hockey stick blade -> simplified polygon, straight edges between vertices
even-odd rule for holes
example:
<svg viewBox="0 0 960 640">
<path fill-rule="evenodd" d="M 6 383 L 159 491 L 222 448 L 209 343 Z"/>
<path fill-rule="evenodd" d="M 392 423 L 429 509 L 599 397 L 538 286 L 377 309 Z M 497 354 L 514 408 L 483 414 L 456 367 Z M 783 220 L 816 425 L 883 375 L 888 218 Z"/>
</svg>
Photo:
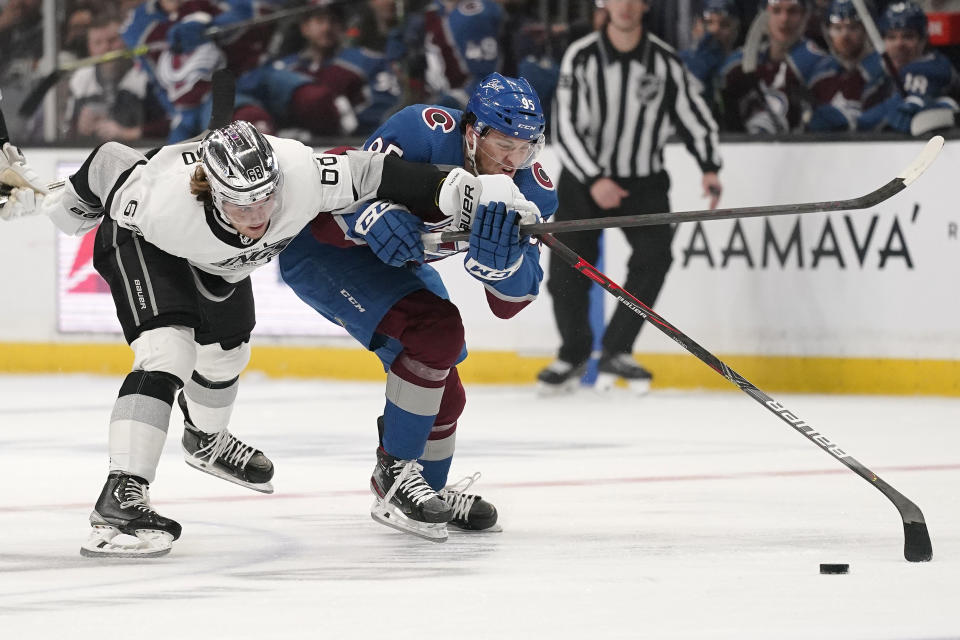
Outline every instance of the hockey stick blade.
<svg viewBox="0 0 960 640">
<path fill-rule="evenodd" d="M 944 140 L 942 136 L 935 136 L 928 141 L 923 149 L 904 170 L 886 184 L 863 196 L 844 200 L 751 207 L 630 215 L 521 225 L 520 230 L 521 235 L 540 235 L 544 233 L 555 233 L 612 228 L 621 228 L 685 222 L 695 222 L 726 219 L 859 210 L 875 206 L 895 195 L 911 184 L 933 163 L 943 146 Z M 431 232 L 422 236 L 424 243 L 432 245 L 449 242 L 469 240 L 469 231 Z"/>
<path fill-rule="evenodd" d="M 932 560 L 932 545 L 926 523 L 924 521 L 916 522 L 908 522 L 904 521 L 904 534 L 905 538 L 904 551 L 905 558 L 911 562 L 926 562 Z"/>
<path fill-rule="evenodd" d="M 554 255 L 614 296 L 620 302 L 645 319 L 691 354 L 706 364 L 810 441 L 839 461 L 880 491 L 898 509 L 904 528 L 904 558 L 911 562 L 924 562 L 932 559 L 932 546 L 924 517 L 919 507 L 843 450 L 839 446 L 747 380 L 714 355 L 671 324 L 653 310 L 602 273 L 549 233 L 541 236 L 543 243 L 553 251 Z"/>
</svg>

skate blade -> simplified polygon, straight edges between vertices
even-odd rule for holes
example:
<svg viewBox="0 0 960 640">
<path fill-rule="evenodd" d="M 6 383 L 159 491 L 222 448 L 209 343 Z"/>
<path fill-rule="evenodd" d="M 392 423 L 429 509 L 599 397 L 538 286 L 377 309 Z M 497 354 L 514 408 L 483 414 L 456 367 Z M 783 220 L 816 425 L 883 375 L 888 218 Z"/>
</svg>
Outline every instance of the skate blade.
<svg viewBox="0 0 960 640">
<path fill-rule="evenodd" d="M 557 385 L 545 383 L 541 381 L 537 381 L 537 395 L 541 397 L 555 397 L 568 394 L 573 393 L 580 387 L 580 377 Z"/>
<path fill-rule="evenodd" d="M 137 542 L 124 543 L 113 541 L 121 532 L 115 527 L 107 525 L 93 525 L 89 538 L 80 548 L 80 554 L 85 557 L 108 558 L 156 558 L 167 554 L 172 550 L 173 537 L 170 533 L 158 530 L 136 530 Z"/>
<path fill-rule="evenodd" d="M 501 525 L 497 523 L 485 529 L 474 529 L 462 528 L 452 523 L 448 523 L 448 530 L 458 535 L 480 535 L 498 533 L 502 533 L 503 530 Z"/>
<path fill-rule="evenodd" d="M 620 387 L 628 390 L 635 395 L 646 395 L 650 389 L 650 380 L 646 379 L 628 380 L 620 377 L 615 374 L 602 373 L 598 373 L 594 386 L 594 391 L 601 394 L 611 393 L 616 388 Z"/>
<path fill-rule="evenodd" d="M 192 467 L 206 473 L 244 487 L 266 494 L 272 494 L 275 490 L 271 482 L 261 483 L 250 483 L 235 477 L 225 472 L 214 466 L 211 466 L 204 462 L 199 461 L 185 452 L 184 457 L 185 462 Z"/>
<path fill-rule="evenodd" d="M 371 508 L 371 516 L 373 520 L 396 530 L 416 536 L 432 542 L 441 543 L 448 539 L 448 531 L 445 523 L 420 523 L 405 516 L 392 505 L 384 506 L 378 498 Z"/>
</svg>

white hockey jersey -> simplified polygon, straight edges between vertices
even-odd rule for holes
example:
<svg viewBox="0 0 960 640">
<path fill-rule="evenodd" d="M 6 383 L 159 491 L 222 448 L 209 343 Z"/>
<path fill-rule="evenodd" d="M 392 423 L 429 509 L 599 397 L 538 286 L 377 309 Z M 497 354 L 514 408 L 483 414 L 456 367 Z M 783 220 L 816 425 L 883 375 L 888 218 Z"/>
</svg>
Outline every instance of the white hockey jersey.
<svg viewBox="0 0 960 640">
<path fill-rule="evenodd" d="M 144 239 L 165 252 L 185 259 L 196 268 L 234 282 L 241 280 L 256 268 L 270 261 L 320 212 L 334 212 L 362 200 L 375 197 L 380 184 L 384 155 L 370 152 L 351 151 L 344 155 L 316 154 L 308 147 L 294 140 L 266 136 L 275 151 L 282 174 L 279 208 L 274 212 L 262 237 L 256 241 L 239 234 L 220 213 L 198 201 L 190 192 L 190 179 L 196 167 L 198 143 L 192 142 L 164 147 L 150 160 L 135 167 L 112 194 L 108 214 L 121 226 L 140 234 Z"/>
</svg>

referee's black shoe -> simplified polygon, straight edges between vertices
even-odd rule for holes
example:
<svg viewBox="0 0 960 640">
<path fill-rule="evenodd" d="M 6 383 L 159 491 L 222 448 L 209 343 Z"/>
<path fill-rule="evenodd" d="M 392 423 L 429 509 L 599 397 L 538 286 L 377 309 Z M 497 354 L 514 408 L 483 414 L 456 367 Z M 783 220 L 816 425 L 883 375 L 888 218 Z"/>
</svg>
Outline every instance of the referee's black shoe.
<svg viewBox="0 0 960 640">
<path fill-rule="evenodd" d="M 648 392 L 653 377 L 651 373 L 633 359 L 629 353 L 618 353 L 614 354 L 604 353 L 599 360 L 597 379 L 594 388 L 599 391 L 607 391 L 613 388 L 617 380 L 623 380 L 632 391 L 639 394 L 644 394 Z"/>
<path fill-rule="evenodd" d="M 543 395 L 553 395 L 572 390 L 578 385 L 586 369 L 587 362 L 571 363 L 561 359 L 556 359 L 538 373 L 538 391 Z"/>
</svg>

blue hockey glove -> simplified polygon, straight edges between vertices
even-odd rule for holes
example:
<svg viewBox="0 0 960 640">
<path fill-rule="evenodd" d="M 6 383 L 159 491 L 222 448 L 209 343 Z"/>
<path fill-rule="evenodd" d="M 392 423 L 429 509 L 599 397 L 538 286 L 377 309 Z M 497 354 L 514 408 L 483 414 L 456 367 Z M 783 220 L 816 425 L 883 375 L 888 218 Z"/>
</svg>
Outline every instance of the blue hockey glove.
<svg viewBox="0 0 960 640">
<path fill-rule="evenodd" d="M 910 125 L 914 115 L 923 108 L 922 100 L 918 97 L 910 96 L 909 98 L 892 101 L 886 119 L 889 127 L 899 132 L 910 133 Z"/>
<path fill-rule="evenodd" d="M 209 25 L 208 23 L 191 20 L 177 23 L 173 25 L 167 33 L 167 40 L 173 50 L 180 53 L 188 53 L 209 41 L 204 32 Z"/>
<path fill-rule="evenodd" d="M 424 247 L 420 236 L 424 229 L 419 218 L 407 210 L 389 202 L 381 201 L 370 206 L 356 220 L 354 231 L 365 240 L 373 252 L 385 263 L 392 266 L 402 266 L 408 262 L 424 262 Z"/>
<path fill-rule="evenodd" d="M 514 210 L 508 211 L 504 202 L 489 203 L 478 205 L 475 219 L 471 229 L 468 252 L 464 260 L 465 270 L 476 278 L 487 282 L 503 280 L 514 274 L 520 267 L 523 261 L 524 252 L 519 233 L 520 215 Z"/>
</svg>

